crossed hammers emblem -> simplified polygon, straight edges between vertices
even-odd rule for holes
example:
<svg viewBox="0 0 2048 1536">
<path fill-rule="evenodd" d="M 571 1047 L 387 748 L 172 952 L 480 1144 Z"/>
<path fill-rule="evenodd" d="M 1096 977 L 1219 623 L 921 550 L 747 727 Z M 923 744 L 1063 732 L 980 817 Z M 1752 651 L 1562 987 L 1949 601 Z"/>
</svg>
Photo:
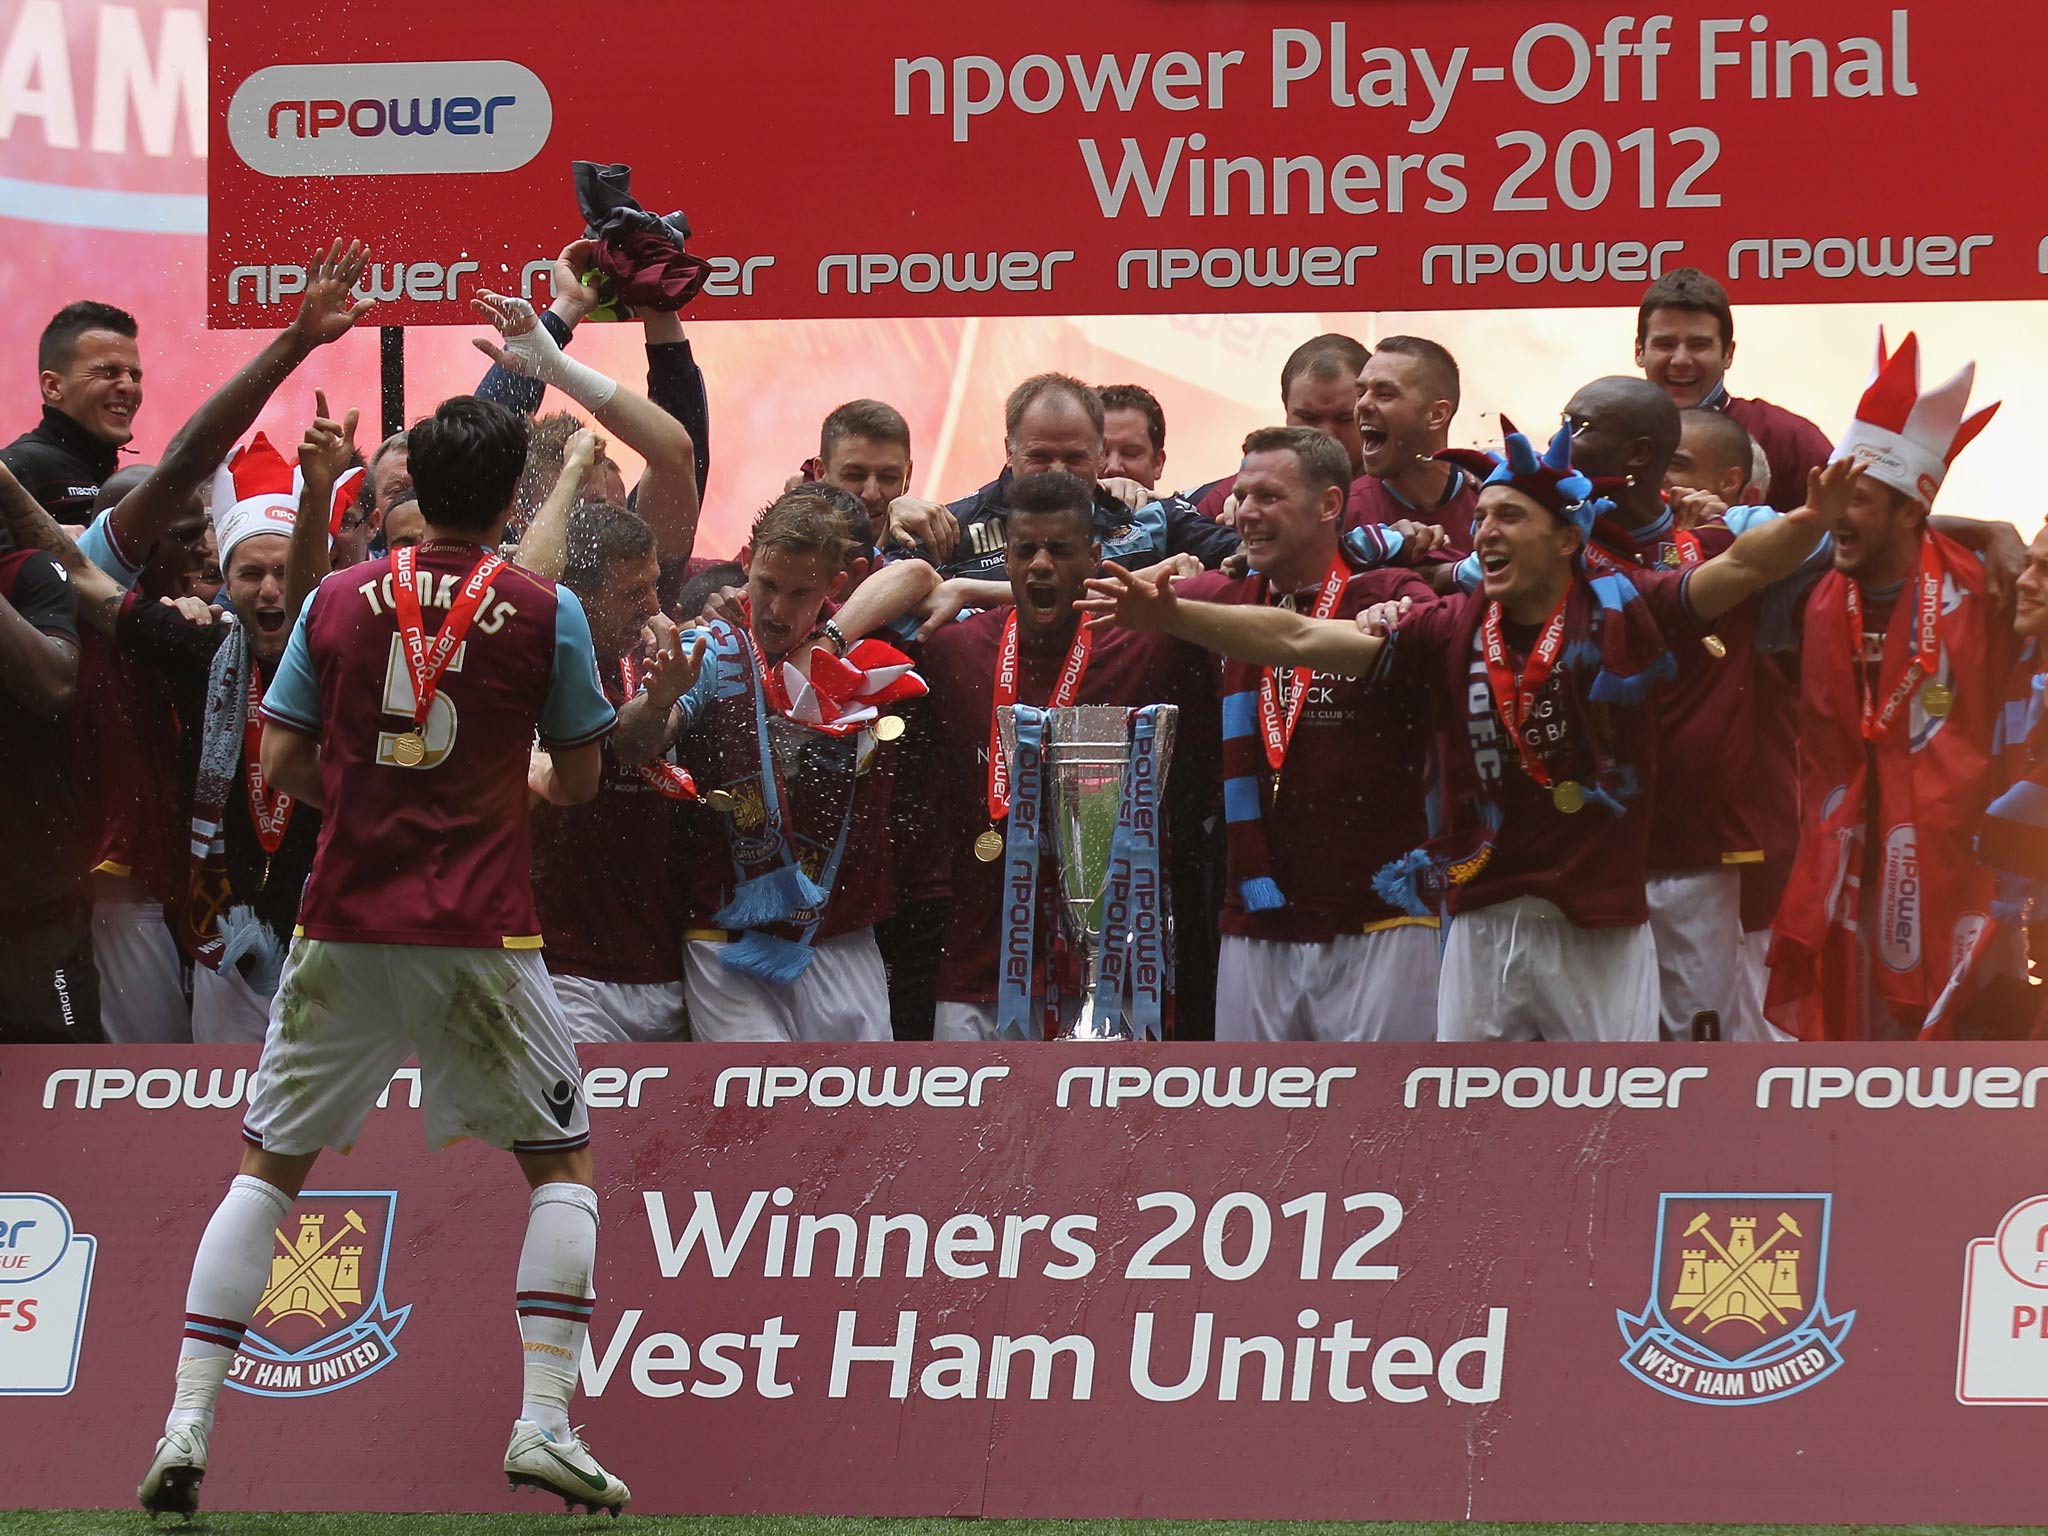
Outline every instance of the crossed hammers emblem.
<svg viewBox="0 0 2048 1536">
<path fill-rule="evenodd" d="M 1803 1237 L 1803 1230 L 1789 1212 L 1779 1212 L 1774 1230 L 1744 1259 L 1737 1261 L 1710 1230 L 1711 1214 L 1702 1210 L 1685 1229 L 1682 1237 L 1703 1236 L 1719 1258 L 1729 1266 L 1729 1271 L 1714 1288 L 1691 1306 L 1680 1320 L 1690 1324 L 1734 1287 L 1740 1285 L 1783 1326 L 1792 1321 L 1770 1294 L 1768 1289 L 1753 1272 L 1784 1235 Z"/>
</svg>

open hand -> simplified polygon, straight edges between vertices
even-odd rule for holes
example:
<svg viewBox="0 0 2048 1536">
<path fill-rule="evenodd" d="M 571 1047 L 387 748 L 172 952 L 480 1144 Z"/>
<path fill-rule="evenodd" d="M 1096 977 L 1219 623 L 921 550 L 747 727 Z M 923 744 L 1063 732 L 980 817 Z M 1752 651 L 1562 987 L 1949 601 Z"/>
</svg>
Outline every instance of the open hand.
<svg viewBox="0 0 2048 1536">
<path fill-rule="evenodd" d="M 1088 616 L 1087 622 L 1098 625 L 1108 623 L 1140 631 L 1168 632 L 1178 607 L 1171 574 L 1154 583 L 1114 562 L 1104 562 L 1102 575 L 1086 581 L 1087 596 L 1077 601 L 1074 607 Z"/>
<path fill-rule="evenodd" d="M 472 309 L 495 328 L 507 344 L 502 349 L 483 338 L 475 338 L 472 344 L 495 363 L 512 372 L 526 376 L 537 376 L 541 355 L 557 350 L 552 339 L 539 325 L 538 316 L 531 304 L 521 298 L 499 294 L 486 290 L 471 300 Z"/>
<path fill-rule="evenodd" d="M 311 346 L 325 345 L 348 333 L 374 306 L 375 301 L 367 298 L 355 302 L 352 291 L 368 265 L 369 249 L 359 241 L 350 241 L 345 249 L 337 237 L 325 254 L 313 261 L 298 313 L 288 328 Z"/>
<path fill-rule="evenodd" d="M 699 632 L 690 648 L 682 647 L 679 627 L 665 615 L 657 614 L 650 619 L 644 635 L 652 642 L 651 661 L 645 677 L 645 692 L 659 708 L 669 709 L 693 687 L 701 674 L 706 648 L 706 637 Z"/>
</svg>

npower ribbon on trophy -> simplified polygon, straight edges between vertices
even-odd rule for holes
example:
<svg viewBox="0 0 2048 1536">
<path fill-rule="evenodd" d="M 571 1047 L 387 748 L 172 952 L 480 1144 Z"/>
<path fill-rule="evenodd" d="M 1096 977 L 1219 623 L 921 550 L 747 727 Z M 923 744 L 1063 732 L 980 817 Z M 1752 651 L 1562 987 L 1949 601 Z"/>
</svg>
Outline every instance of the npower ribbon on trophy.
<svg viewBox="0 0 2048 1536">
<path fill-rule="evenodd" d="M 997 1027 L 1004 1038 L 1160 1039 L 1172 983 L 1171 913 L 1163 871 L 1162 795 L 1175 741 L 1177 709 L 1170 705 L 1039 708 L 1017 704 L 998 710 L 999 750 L 1011 765 L 1011 806 L 1004 837 Z"/>
</svg>

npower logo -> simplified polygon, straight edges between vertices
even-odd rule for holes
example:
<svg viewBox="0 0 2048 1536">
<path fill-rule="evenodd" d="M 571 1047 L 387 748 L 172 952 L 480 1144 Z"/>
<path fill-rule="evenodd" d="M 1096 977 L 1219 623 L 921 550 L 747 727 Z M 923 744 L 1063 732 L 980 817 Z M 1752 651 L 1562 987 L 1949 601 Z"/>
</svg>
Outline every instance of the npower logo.
<svg viewBox="0 0 2048 1536">
<path fill-rule="evenodd" d="M 536 157 L 553 128 L 551 100 L 541 80 L 525 66 L 502 60 L 272 66 L 254 73 L 235 90 L 228 113 L 229 140 L 239 157 L 257 172 L 276 177 L 466 174 L 515 170 Z"/>
</svg>

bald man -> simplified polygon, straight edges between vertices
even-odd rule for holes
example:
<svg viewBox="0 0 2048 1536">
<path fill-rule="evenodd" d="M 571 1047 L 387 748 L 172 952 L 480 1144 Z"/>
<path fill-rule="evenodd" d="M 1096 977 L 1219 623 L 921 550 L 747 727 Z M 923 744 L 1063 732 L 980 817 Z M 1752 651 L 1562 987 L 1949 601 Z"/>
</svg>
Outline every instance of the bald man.
<svg viewBox="0 0 2048 1536">
<path fill-rule="evenodd" d="M 1770 1039 L 1751 980 L 1744 939 L 1742 870 L 1764 860 L 1764 837 L 1754 800 L 1764 793 L 1759 775 L 1759 668 L 1770 665 L 1755 648 L 1763 596 L 1747 597 L 1720 621 L 1716 634 L 1676 645 L 1677 680 L 1658 699 L 1658 777 L 1646 894 L 1658 959 L 1661 1030 L 1667 1038 Z M 1641 378 L 1615 376 L 1592 381 L 1567 405 L 1576 467 L 1597 480 L 1616 480 L 1614 513 L 1594 526 L 1588 564 L 1685 569 L 1713 557 L 1733 543 L 1738 530 L 1717 514 L 1688 529 L 1677 527 L 1665 498 L 1666 477 L 1685 443 L 1681 414 L 1664 390 Z M 1743 515 L 1768 520 L 1770 509 L 1743 509 Z M 1702 457 L 1706 435 L 1695 430 Z"/>
</svg>

